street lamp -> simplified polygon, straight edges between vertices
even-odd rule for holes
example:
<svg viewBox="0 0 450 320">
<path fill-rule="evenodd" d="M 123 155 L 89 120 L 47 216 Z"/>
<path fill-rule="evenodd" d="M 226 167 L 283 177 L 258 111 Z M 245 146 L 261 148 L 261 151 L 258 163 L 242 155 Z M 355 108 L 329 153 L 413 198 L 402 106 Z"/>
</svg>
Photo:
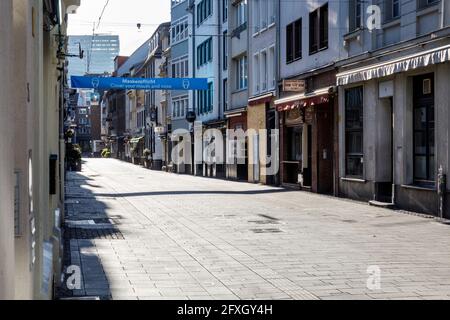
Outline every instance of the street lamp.
<svg viewBox="0 0 450 320">
<path fill-rule="evenodd" d="M 197 118 L 196 114 L 194 110 L 191 110 L 187 112 L 186 117 L 187 122 L 190 124 L 191 144 L 191 174 L 194 175 L 195 173 L 195 168 L 194 170 L 195 162 L 195 145 L 194 128 L 194 124 Z"/>
</svg>

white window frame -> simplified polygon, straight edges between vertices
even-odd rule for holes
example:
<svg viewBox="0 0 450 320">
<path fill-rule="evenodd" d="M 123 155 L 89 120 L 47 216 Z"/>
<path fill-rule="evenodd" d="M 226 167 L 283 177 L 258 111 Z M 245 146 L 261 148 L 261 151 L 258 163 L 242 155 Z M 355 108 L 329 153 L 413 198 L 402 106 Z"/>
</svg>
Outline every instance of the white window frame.
<svg viewBox="0 0 450 320">
<path fill-rule="evenodd" d="M 171 69 L 171 73 L 172 77 L 177 78 L 188 78 L 189 76 L 189 58 L 186 54 L 186 56 L 180 57 L 173 60 L 172 59 L 171 65 L 172 65 Z M 173 69 L 175 66 L 175 74 L 173 73 Z"/>
<path fill-rule="evenodd" d="M 244 24 L 248 21 L 247 17 L 248 5 L 247 0 L 241 0 L 236 6 L 236 23 L 237 27 L 238 27 Z"/>
<path fill-rule="evenodd" d="M 185 2 L 187 0 L 171 0 L 171 7 L 173 8 Z"/>
<path fill-rule="evenodd" d="M 268 89 L 268 49 L 264 49 L 260 51 L 260 92 L 266 92 Z M 265 62 L 263 58 L 263 57 L 265 57 Z"/>
<path fill-rule="evenodd" d="M 252 3 L 252 7 L 253 15 L 252 19 L 253 19 L 252 23 L 254 27 L 253 36 L 256 36 L 260 31 L 260 12 L 261 0 L 254 0 L 250 3 Z"/>
<path fill-rule="evenodd" d="M 255 53 L 253 56 L 253 92 L 254 94 L 258 94 L 260 91 L 260 58 L 259 53 Z"/>
<path fill-rule="evenodd" d="M 236 77 L 236 90 L 239 91 L 244 90 L 248 88 L 248 57 L 245 55 L 239 56 L 241 57 L 236 58 L 236 72 L 237 70 Z"/>
<path fill-rule="evenodd" d="M 273 45 L 269 46 L 268 51 L 268 72 L 267 70 L 268 76 L 268 90 L 272 90 L 276 88 L 276 77 L 275 73 L 276 63 L 276 48 L 274 43 Z"/>
<path fill-rule="evenodd" d="M 174 45 L 179 43 L 188 39 L 189 35 L 189 18 L 187 15 L 173 22 L 172 21 L 170 34 L 171 36 L 171 45 Z M 183 26 L 183 30 L 181 30 L 182 28 Z"/>
<path fill-rule="evenodd" d="M 172 119 L 180 119 L 185 118 L 189 103 L 189 98 L 188 94 L 183 96 L 179 96 L 179 97 L 172 98 Z"/>
</svg>

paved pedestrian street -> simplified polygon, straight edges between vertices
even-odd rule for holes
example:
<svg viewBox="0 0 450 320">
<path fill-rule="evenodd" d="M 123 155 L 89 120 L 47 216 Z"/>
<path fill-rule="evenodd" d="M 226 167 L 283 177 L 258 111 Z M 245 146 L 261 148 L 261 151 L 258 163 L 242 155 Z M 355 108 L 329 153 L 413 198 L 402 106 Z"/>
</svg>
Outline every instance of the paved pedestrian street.
<svg viewBox="0 0 450 320">
<path fill-rule="evenodd" d="M 67 173 L 65 236 L 66 250 L 65 266 L 75 265 L 81 267 L 81 289 L 64 290 L 66 296 L 85 297 L 98 297 L 102 299 L 327 299 L 450 299 L 450 226 L 424 217 L 372 207 L 361 203 L 308 193 L 252 184 L 157 172 L 112 159 L 87 159 L 81 173 Z"/>
</svg>

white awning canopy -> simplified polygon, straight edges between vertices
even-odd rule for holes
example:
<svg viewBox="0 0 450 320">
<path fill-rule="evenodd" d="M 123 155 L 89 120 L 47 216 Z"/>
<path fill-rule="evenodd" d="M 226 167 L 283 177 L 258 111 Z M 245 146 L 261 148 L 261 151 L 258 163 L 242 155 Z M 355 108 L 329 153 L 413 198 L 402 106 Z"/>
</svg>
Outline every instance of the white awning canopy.
<svg viewBox="0 0 450 320">
<path fill-rule="evenodd" d="M 393 60 L 365 67 L 347 71 L 337 74 L 337 85 L 341 86 L 350 84 L 389 76 L 398 73 L 405 72 L 425 67 L 436 64 L 443 63 L 450 61 L 450 45 L 445 46 L 403 57 Z"/>
</svg>

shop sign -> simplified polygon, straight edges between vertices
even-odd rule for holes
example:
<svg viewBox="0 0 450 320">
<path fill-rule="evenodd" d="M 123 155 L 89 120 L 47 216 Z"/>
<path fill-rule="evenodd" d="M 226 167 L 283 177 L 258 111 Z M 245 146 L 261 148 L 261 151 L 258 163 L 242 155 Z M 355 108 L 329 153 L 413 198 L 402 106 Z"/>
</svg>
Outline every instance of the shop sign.
<svg viewBox="0 0 450 320">
<path fill-rule="evenodd" d="M 283 91 L 288 92 L 297 92 L 302 93 L 306 91 L 306 81 L 304 80 L 283 80 Z"/>
</svg>

